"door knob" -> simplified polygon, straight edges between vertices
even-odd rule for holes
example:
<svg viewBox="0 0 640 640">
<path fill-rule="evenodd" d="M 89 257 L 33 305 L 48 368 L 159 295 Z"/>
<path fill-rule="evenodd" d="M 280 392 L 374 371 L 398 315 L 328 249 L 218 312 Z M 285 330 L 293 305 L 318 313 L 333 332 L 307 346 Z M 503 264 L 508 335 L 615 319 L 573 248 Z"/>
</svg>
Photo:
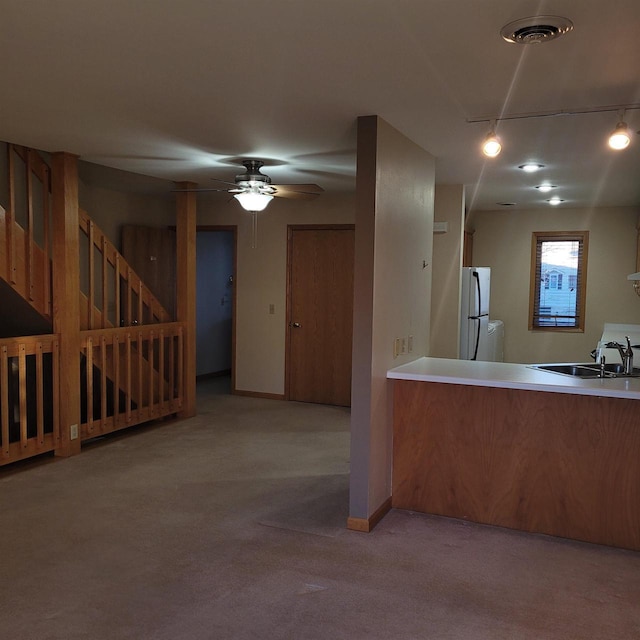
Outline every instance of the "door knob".
<svg viewBox="0 0 640 640">
<path fill-rule="evenodd" d="M 291 325 L 291 327 L 295 328 L 299 328 L 301 327 L 300 323 L 296 322 L 292 322 Z"/>
</svg>

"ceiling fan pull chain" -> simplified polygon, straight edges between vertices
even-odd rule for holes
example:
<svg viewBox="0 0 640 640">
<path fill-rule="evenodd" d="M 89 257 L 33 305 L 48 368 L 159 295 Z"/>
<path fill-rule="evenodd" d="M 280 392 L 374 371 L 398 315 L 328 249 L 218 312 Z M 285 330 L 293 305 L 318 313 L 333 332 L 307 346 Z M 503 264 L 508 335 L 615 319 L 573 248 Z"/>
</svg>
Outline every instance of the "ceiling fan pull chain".
<svg viewBox="0 0 640 640">
<path fill-rule="evenodd" d="M 257 239 L 258 217 L 258 213 L 254 211 L 251 212 L 252 220 L 252 228 L 251 232 L 252 236 L 251 241 L 251 248 L 253 249 L 257 248 Z"/>
</svg>

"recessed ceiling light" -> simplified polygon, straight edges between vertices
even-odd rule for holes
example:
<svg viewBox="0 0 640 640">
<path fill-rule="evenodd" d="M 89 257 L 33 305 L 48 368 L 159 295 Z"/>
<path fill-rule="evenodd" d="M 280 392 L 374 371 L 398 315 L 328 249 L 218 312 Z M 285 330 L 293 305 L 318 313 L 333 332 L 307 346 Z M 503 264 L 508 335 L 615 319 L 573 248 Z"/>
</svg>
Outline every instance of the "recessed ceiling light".
<svg viewBox="0 0 640 640">
<path fill-rule="evenodd" d="M 544 168 L 544 164 L 534 163 L 524 163 L 526 164 L 519 165 L 518 168 L 528 173 L 532 173 Z"/>
<path fill-rule="evenodd" d="M 547 200 L 548 203 L 554 206 L 556 206 L 563 202 L 564 202 L 564 200 L 556 196 L 557 197 L 551 197 L 553 198 Z"/>
<path fill-rule="evenodd" d="M 537 189 L 541 192 L 545 193 L 548 192 L 557 187 L 556 185 L 546 184 L 541 184 L 534 187 Z"/>
</svg>

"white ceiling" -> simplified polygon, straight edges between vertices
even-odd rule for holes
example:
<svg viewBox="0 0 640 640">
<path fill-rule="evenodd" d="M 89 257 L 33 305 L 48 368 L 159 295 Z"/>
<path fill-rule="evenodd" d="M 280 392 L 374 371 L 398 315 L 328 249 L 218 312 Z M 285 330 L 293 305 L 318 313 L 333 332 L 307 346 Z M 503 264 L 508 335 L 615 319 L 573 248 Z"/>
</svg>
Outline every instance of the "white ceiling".
<svg viewBox="0 0 640 640">
<path fill-rule="evenodd" d="M 271 0 L 0 0 L 0 84 L 0 139 L 50 151 L 63 150 L 78 154 L 86 161 L 169 180 L 189 180 L 212 187 L 211 177 L 229 180 L 242 168 L 233 163 L 248 156 L 265 160 L 268 173 L 276 183 L 316 182 L 328 191 L 353 190 L 355 182 L 356 117 L 377 114 L 437 157 L 437 183 L 466 184 L 469 209 L 497 209 L 499 202 L 516 202 L 516 208 L 546 206 L 545 195 L 532 188 L 544 178 L 558 185 L 557 194 L 571 207 L 640 205 L 640 136 L 623 152 L 608 151 L 604 139 L 617 122 L 617 112 L 502 121 L 498 125 L 504 151 L 496 160 L 485 160 L 478 149 L 489 125 L 466 122 L 476 117 L 640 103 L 640 0 L 621 0 Z M 499 35 L 501 27 L 515 19 L 544 14 L 566 16 L 576 25 L 571 33 L 549 43 L 525 46 L 506 43 Z M 547 165 L 541 177 L 525 175 L 514 167 L 532 159 Z M 640 110 L 629 110 L 625 119 L 634 131 L 640 130 Z"/>
</svg>

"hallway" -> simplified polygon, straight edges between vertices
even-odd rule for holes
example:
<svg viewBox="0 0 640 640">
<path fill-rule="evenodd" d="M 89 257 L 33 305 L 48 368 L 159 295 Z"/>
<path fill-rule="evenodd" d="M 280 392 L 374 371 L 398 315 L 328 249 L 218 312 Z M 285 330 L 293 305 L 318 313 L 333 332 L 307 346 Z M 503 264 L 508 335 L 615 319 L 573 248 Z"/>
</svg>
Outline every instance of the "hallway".
<svg viewBox="0 0 640 640">
<path fill-rule="evenodd" d="M 2 637 L 18 640 L 335 639 L 567 640 L 572 639 L 623 640 L 640 637 L 640 554 L 393 510 L 370 535 L 347 531 L 349 411 L 344 408 L 231 396 L 225 377 L 198 383 L 198 416 L 188 420 L 143 427 L 86 445 L 81 455 L 65 460 L 43 459 L 0 469 L 0 520 L 3 540 L 0 576 L 0 626 Z"/>
</svg>

